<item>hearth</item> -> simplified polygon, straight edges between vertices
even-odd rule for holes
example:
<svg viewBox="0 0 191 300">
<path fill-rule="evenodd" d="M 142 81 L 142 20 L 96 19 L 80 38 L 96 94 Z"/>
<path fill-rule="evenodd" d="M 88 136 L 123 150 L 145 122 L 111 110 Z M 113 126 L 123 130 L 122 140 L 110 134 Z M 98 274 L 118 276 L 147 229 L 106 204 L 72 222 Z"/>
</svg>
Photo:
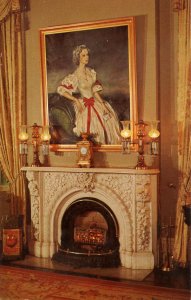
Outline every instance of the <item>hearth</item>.
<svg viewBox="0 0 191 300">
<path fill-rule="evenodd" d="M 59 245 L 58 251 L 53 256 L 53 260 L 54 260 L 77 266 L 100 267 L 117 267 L 120 265 L 118 231 L 118 226 L 116 218 L 111 210 L 107 205 L 96 199 L 92 198 L 82 198 L 72 203 L 67 209 L 64 214 L 61 225 L 62 229 L 61 240 L 61 245 Z"/>
</svg>

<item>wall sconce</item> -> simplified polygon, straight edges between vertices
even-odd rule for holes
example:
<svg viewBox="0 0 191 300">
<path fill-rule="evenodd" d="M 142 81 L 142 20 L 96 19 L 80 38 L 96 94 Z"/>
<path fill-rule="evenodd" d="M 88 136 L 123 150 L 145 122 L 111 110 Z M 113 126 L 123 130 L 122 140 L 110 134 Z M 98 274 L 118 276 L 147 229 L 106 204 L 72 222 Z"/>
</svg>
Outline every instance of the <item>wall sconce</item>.
<svg viewBox="0 0 191 300">
<path fill-rule="evenodd" d="M 131 145 L 135 143 L 138 147 L 137 151 L 138 153 L 138 159 L 136 167 L 136 169 L 145 169 L 149 168 L 145 165 L 144 156 L 145 148 L 145 144 L 150 144 L 151 146 L 150 154 L 153 155 L 158 155 L 159 153 L 158 145 L 159 143 L 158 137 L 160 136 L 160 133 L 157 128 L 158 126 L 159 121 L 154 121 L 146 123 L 142 120 L 141 120 L 137 123 L 136 124 L 135 122 L 137 139 L 133 140 L 131 138 L 131 132 L 130 128 L 131 122 L 129 121 L 121 121 L 123 128 L 121 131 L 122 143 L 122 153 L 125 154 L 125 153 L 130 154 L 131 152 Z M 145 131 L 147 126 L 151 128 L 149 132 Z"/>
<path fill-rule="evenodd" d="M 20 144 L 20 153 L 22 160 L 22 165 L 27 166 L 28 145 L 32 145 L 33 147 L 33 161 L 31 165 L 33 167 L 41 166 L 43 165 L 47 165 L 49 153 L 49 142 L 51 137 L 49 133 L 49 126 L 45 126 L 43 127 L 36 124 L 38 123 L 34 123 L 31 127 L 30 125 L 29 128 L 32 128 L 31 140 L 29 142 L 29 136 L 27 132 L 27 126 L 25 125 L 21 125 L 20 128 L 19 138 Z M 40 145 L 42 149 L 42 153 L 44 157 L 44 164 L 41 163 L 39 158 L 39 154 L 40 150 L 39 151 Z"/>
</svg>

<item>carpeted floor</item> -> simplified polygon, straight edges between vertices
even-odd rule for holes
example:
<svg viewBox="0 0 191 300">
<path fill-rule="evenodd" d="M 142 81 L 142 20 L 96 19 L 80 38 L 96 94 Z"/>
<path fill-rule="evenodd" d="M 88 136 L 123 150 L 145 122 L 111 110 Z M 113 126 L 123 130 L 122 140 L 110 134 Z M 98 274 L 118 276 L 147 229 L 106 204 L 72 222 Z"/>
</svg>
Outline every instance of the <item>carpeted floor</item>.
<svg viewBox="0 0 191 300">
<path fill-rule="evenodd" d="M 103 280 L 92 278 L 87 278 L 79 276 L 65 275 L 50 271 L 41 271 L 25 269 L 0 265 L 0 300 L 14 300 L 18 299 L 23 300 L 36 300 L 41 299 L 52 300 L 56 299 L 75 300 L 83 299 L 84 300 L 160 300 L 190 300 L 190 295 L 188 290 L 179 290 L 153 286 L 147 286 L 141 283 L 127 282 L 117 282 L 110 280 Z"/>
</svg>

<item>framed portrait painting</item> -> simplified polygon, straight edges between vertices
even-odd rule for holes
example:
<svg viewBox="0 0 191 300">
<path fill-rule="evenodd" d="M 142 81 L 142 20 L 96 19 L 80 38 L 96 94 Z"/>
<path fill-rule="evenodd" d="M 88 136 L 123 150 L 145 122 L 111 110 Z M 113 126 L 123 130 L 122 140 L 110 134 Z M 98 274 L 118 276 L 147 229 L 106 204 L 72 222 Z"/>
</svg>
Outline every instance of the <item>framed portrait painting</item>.
<svg viewBox="0 0 191 300">
<path fill-rule="evenodd" d="M 134 17 L 124 18 L 92 22 L 66 25 L 40 29 L 41 68 L 42 72 L 42 91 L 43 119 L 44 125 L 49 125 L 51 136 L 50 145 L 52 151 L 70 151 L 76 149 L 76 143 L 81 140 L 81 133 L 85 132 L 90 135 L 96 151 L 117 151 L 121 145 L 121 141 L 120 132 L 122 128 L 122 121 L 130 121 L 132 133 L 134 133 L 134 124 L 137 120 L 137 98 L 136 75 L 136 55 L 135 32 L 135 21 Z"/>
</svg>

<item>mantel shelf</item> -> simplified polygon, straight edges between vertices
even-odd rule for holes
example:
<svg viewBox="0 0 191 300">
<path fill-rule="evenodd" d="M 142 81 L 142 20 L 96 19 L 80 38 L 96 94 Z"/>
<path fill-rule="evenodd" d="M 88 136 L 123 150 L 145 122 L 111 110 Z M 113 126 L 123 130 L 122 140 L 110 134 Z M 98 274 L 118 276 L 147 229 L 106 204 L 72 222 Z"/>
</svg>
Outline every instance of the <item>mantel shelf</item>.
<svg viewBox="0 0 191 300">
<path fill-rule="evenodd" d="M 71 168 L 67 167 L 22 167 L 21 170 L 22 171 L 44 172 L 55 172 L 74 173 L 99 173 L 108 174 L 112 173 L 119 174 L 135 174 L 139 175 L 148 174 L 158 174 L 160 173 L 159 169 L 146 169 L 140 170 L 140 169 L 120 168 L 79 168 L 75 167 Z"/>
</svg>

